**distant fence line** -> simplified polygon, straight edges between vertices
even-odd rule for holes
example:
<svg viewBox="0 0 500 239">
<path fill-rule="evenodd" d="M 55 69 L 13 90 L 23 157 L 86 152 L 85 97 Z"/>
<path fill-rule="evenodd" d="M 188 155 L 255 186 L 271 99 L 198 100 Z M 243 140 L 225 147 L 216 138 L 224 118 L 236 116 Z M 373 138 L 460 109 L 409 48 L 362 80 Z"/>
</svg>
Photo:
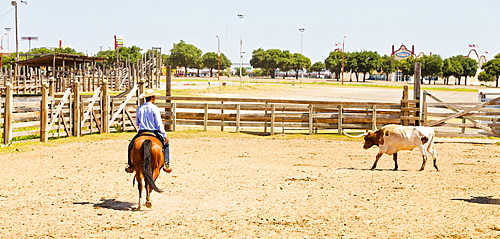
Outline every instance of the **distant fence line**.
<svg viewBox="0 0 500 239">
<path fill-rule="evenodd" d="M 267 134 L 284 133 L 300 131 L 311 134 L 325 132 L 341 133 L 345 130 L 374 130 L 386 124 L 419 125 L 433 125 L 440 136 L 500 136 L 499 125 L 495 119 L 500 118 L 499 110 L 475 106 L 478 110 L 485 109 L 487 113 L 473 112 L 434 113 L 432 107 L 438 107 L 436 103 L 422 102 L 423 109 L 419 108 L 420 101 L 408 99 L 408 87 L 404 87 L 402 100 L 396 103 L 321 101 L 272 99 L 236 98 L 193 97 L 163 96 L 157 97 L 156 105 L 162 109 L 162 116 L 167 131 L 177 131 L 183 128 L 195 128 L 206 130 L 215 128 L 224 131 L 244 132 L 249 131 Z M 43 84 L 41 94 L 29 96 L 13 94 L 14 90 L 11 84 L 7 84 L 3 106 L 3 144 L 10 144 L 14 139 L 19 140 L 25 138 L 46 142 L 51 138 L 72 136 L 76 137 L 92 133 L 107 133 L 115 131 L 136 131 L 135 118 L 135 110 L 143 101 L 136 96 L 145 90 L 145 82 L 141 81 L 130 90 L 115 96 L 110 95 L 108 82 L 104 81 L 91 95 L 81 94 L 79 82 L 74 82 L 72 87 L 51 96 L 49 84 Z M 479 117 L 491 123 L 482 124 L 466 123 L 467 117 Z M 486 133 L 478 133 L 476 129 L 484 129 Z M 466 129 L 475 128 L 476 132 L 472 133 Z M 469 107 L 461 106 L 473 110 L 473 106 L 469 103 Z M 500 102 L 494 102 L 489 105 L 500 104 Z M 444 108 L 454 104 L 448 103 Z"/>
</svg>

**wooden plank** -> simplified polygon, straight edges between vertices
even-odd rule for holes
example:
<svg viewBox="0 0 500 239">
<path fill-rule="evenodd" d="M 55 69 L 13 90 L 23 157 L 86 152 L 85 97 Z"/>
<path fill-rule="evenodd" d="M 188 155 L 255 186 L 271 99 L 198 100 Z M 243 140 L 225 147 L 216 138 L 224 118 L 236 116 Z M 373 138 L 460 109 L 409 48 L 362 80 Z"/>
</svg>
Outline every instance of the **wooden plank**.
<svg viewBox="0 0 500 239">
<path fill-rule="evenodd" d="M 15 132 L 12 133 L 12 137 L 18 137 L 25 136 L 38 135 L 40 134 L 40 130 L 38 129 L 34 129 L 36 130 L 19 131 Z"/>
<path fill-rule="evenodd" d="M 19 121 L 24 119 L 25 118 L 35 118 L 40 117 L 41 112 L 38 111 L 38 112 L 19 113 L 14 113 L 12 114 L 14 122 L 15 121 Z"/>
<path fill-rule="evenodd" d="M 270 135 L 274 135 L 275 125 L 275 104 L 272 104 L 271 107 L 271 120 L 270 131 Z"/>
<path fill-rule="evenodd" d="M 12 127 L 14 128 L 18 128 L 33 127 L 39 127 L 40 125 L 40 121 L 31 121 L 29 122 L 13 123 Z"/>
<path fill-rule="evenodd" d="M 120 105 L 118 109 L 113 115 L 109 121 L 109 125 L 110 127 L 119 115 L 123 109 L 124 109 L 128 102 L 129 101 L 130 101 L 132 97 L 136 92 L 138 88 L 138 86 L 139 85 L 135 84 L 131 91 L 130 91 L 125 99 Z"/>
<path fill-rule="evenodd" d="M 275 103 L 280 103 L 303 104 L 307 104 L 305 105 L 314 104 L 324 104 L 337 105 L 341 104 L 346 105 L 359 105 L 359 102 L 352 102 L 330 101 L 301 100 L 277 99 L 272 99 L 250 98 L 236 98 L 214 97 L 194 97 L 172 96 L 168 97 L 160 96 L 156 99 L 164 100 L 181 101 L 198 101 L 205 102 L 210 101 L 239 102 L 243 102 L 270 103 L 268 104 Z M 392 105 L 395 106 L 399 106 L 399 103 L 372 102 L 364 102 L 362 103 L 369 106 L 376 105 L 380 106 L 384 105 L 388 106 Z"/>
<path fill-rule="evenodd" d="M 51 121 L 48 127 L 48 131 L 50 131 L 52 128 L 53 123 L 54 125 L 55 120 L 57 120 L 61 111 L 68 100 L 71 93 L 71 88 L 67 88 L 63 96 L 59 102 L 58 106 L 56 107 L 55 111 L 51 116 Z"/>
<path fill-rule="evenodd" d="M 90 118 L 90 115 L 94 107 L 94 105 L 97 101 L 99 98 L 100 94 L 101 90 L 100 92 L 101 87 L 98 87 L 94 92 L 94 93 L 91 99 L 90 98 L 90 103 L 88 104 L 86 109 L 84 113 L 82 118 L 81 125 L 83 125 L 84 124 L 86 120 Z"/>
</svg>

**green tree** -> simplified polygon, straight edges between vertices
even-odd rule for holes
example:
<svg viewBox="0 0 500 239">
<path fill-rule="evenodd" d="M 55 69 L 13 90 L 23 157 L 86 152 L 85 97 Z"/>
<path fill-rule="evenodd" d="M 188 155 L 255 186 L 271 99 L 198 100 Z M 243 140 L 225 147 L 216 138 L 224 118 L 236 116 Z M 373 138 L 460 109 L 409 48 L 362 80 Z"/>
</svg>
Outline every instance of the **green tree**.
<svg viewBox="0 0 500 239">
<path fill-rule="evenodd" d="M 355 52 L 351 53 L 346 52 L 345 54 L 344 52 L 344 72 L 349 72 L 354 73 L 356 77 L 356 81 L 359 81 L 359 71 L 358 66 L 359 68 L 358 60 L 360 60 L 362 58 L 358 55 L 360 54 L 359 52 Z M 352 81 L 352 78 L 350 78 L 350 81 Z"/>
<path fill-rule="evenodd" d="M 300 69 L 301 70 L 306 69 L 310 67 L 311 66 L 311 62 L 310 59 L 299 53 L 294 53 L 292 56 L 292 68 L 295 72 L 296 79 L 298 79 Z"/>
<path fill-rule="evenodd" d="M 421 64 L 421 75 L 422 79 L 418 79 L 422 81 L 423 81 L 424 77 L 428 77 L 430 82 L 431 77 L 435 77 L 441 74 L 443 66 L 443 62 L 442 58 L 438 55 L 431 55 L 429 56 L 423 56 L 415 60 L 416 62 L 420 62 Z"/>
<path fill-rule="evenodd" d="M 463 69 L 461 64 L 457 61 L 450 58 L 448 58 L 443 61 L 443 66 L 442 75 L 444 78 L 444 83 L 448 85 L 449 83 L 449 79 L 452 75 L 453 76 L 458 79 L 463 73 Z"/>
<path fill-rule="evenodd" d="M 316 72 L 318 73 L 318 77 L 320 77 L 321 73 L 322 70 L 326 69 L 326 67 L 324 63 L 322 62 L 316 62 L 314 63 L 310 66 L 308 70 L 311 72 Z"/>
<path fill-rule="evenodd" d="M 410 77 L 414 75 L 414 66 L 415 58 L 411 57 L 409 58 L 398 61 L 396 66 L 399 71 L 401 71 L 402 74 L 404 78 Z"/>
<path fill-rule="evenodd" d="M 496 87 L 500 86 L 499 85 L 500 69 L 500 54 L 496 54 L 494 58 L 488 61 L 482 65 L 482 69 L 487 72 L 486 73 L 491 75 L 494 76 L 494 79 L 496 83 Z"/>
<path fill-rule="evenodd" d="M 257 48 L 259 49 L 254 50 L 252 54 L 252 58 L 250 60 L 250 64 L 255 68 L 260 68 L 264 70 L 269 72 L 271 77 L 273 80 L 276 76 L 276 70 L 281 67 L 280 66 L 281 61 L 282 51 L 278 49 L 272 49 L 264 50 L 261 48 Z"/>
<path fill-rule="evenodd" d="M 396 71 L 397 65 L 397 60 L 392 56 L 385 55 L 381 57 L 380 62 L 380 68 L 382 72 L 387 76 L 385 78 L 387 82 L 389 79 L 389 74 L 390 74 Z"/>
<path fill-rule="evenodd" d="M 495 76 L 492 75 L 485 71 L 481 71 L 478 76 L 478 80 L 484 82 L 488 82 L 495 81 Z"/>
<path fill-rule="evenodd" d="M 15 62 L 16 56 L 16 54 L 14 53 L 10 53 L 12 54 L 1 55 L 2 62 L 2 66 L 4 67 L 8 67 L 12 62 Z"/>
<path fill-rule="evenodd" d="M 358 67 L 357 65 L 358 73 L 363 73 L 363 82 L 367 81 L 366 80 L 366 76 L 370 74 L 372 72 L 380 69 L 381 62 L 381 58 L 379 54 L 377 52 L 369 51 L 363 51 L 356 55 L 360 59 L 357 59 Z"/>
<path fill-rule="evenodd" d="M 478 63 L 473 59 L 460 55 L 456 55 L 458 56 L 451 57 L 451 59 L 457 61 L 462 65 L 463 71 L 463 72 L 458 79 L 458 85 L 462 84 L 461 83 L 461 78 L 465 76 L 465 85 L 467 85 L 467 77 L 471 77 L 475 76 L 478 69 Z"/>
<path fill-rule="evenodd" d="M 34 49 L 30 49 L 32 50 L 27 53 L 30 54 L 39 54 L 44 55 L 53 54 L 54 52 L 54 51 L 47 48 L 32 48 Z"/>
<path fill-rule="evenodd" d="M 279 69 L 284 73 L 283 75 L 283 79 L 288 76 L 288 72 L 292 70 L 293 70 L 293 66 L 294 62 L 293 58 L 293 54 L 292 54 L 287 50 L 283 50 L 279 56 L 279 60 L 278 58 L 279 64 Z"/>
<path fill-rule="evenodd" d="M 108 59 L 103 62 L 104 66 L 109 67 L 113 66 L 115 63 L 128 61 L 132 64 L 137 64 L 141 59 L 142 55 L 141 51 L 142 49 L 137 46 L 133 46 L 129 47 L 121 47 L 115 50 L 98 51 L 97 56 L 100 57 L 105 57 Z"/>
<path fill-rule="evenodd" d="M 170 60 L 173 65 L 180 67 L 184 67 L 186 73 L 188 72 L 187 68 L 192 67 L 198 69 L 201 65 L 201 61 L 202 51 L 192 44 L 188 44 L 182 40 L 178 43 L 174 44 L 173 48 L 169 51 L 171 52 L 170 56 Z"/>
<path fill-rule="evenodd" d="M 326 70 L 327 68 L 331 73 L 335 73 L 336 79 L 339 80 L 342 69 L 342 52 L 338 51 L 331 51 L 329 55 L 324 62 Z"/>
<path fill-rule="evenodd" d="M 210 69 L 210 77 L 214 76 L 213 75 L 213 69 L 217 69 L 219 65 L 219 57 L 217 53 L 213 52 L 208 52 L 203 55 L 201 59 L 202 59 L 203 66 Z M 228 68 L 232 65 L 231 64 L 229 60 L 225 55 L 221 53 L 220 56 L 220 69 L 224 69 Z"/>
</svg>

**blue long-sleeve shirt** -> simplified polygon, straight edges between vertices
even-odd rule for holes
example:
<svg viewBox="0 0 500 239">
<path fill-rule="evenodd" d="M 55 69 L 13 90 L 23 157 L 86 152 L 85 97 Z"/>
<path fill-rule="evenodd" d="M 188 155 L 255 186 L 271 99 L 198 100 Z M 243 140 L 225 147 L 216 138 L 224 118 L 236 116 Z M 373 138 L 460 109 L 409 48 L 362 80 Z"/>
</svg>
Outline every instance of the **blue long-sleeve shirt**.
<svg viewBox="0 0 500 239">
<path fill-rule="evenodd" d="M 161 117 L 160 111 L 158 107 L 150 102 L 146 102 L 137 109 L 136 114 L 136 125 L 138 125 L 140 131 L 141 130 L 157 130 L 164 136 L 162 137 L 166 137 L 166 133 L 164 127 Z"/>
</svg>

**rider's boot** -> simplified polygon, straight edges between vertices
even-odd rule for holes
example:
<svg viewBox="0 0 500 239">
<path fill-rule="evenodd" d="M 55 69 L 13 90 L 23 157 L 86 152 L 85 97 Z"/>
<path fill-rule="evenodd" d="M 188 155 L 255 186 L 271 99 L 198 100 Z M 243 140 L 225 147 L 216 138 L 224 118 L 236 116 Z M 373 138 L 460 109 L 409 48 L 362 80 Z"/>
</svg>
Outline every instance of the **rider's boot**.
<svg viewBox="0 0 500 239">
<path fill-rule="evenodd" d="M 134 168 L 133 164 L 132 164 L 130 155 L 131 153 L 131 149 L 129 145 L 128 152 L 128 165 L 125 169 L 126 172 L 129 173 L 133 173 L 135 169 Z"/>
<path fill-rule="evenodd" d="M 165 143 L 163 148 L 164 154 L 164 161 L 163 170 L 167 173 L 173 172 L 172 171 L 169 166 L 170 159 L 169 148 L 169 143 Z"/>
</svg>

